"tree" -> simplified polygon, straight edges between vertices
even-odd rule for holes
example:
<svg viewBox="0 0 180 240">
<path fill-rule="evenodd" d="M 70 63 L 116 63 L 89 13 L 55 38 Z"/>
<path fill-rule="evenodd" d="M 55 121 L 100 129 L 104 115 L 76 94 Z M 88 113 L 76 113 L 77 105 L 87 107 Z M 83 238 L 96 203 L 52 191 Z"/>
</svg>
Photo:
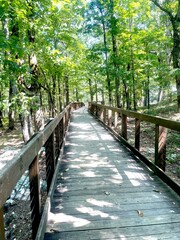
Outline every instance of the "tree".
<svg viewBox="0 0 180 240">
<path fill-rule="evenodd" d="M 153 3 L 167 15 L 172 25 L 173 35 L 172 37 L 173 41 L 173 48 L 172 52 L 173 60 L 173 66 L 175 71 L 175 75 L 177 92 L 177 102 L 178 112 L 180 112 L 180 0 L 172 1 L 173 2 L 165 1 L 164 0 L 164 5 L 157 0 L 151 0 Z"/>
</svg>

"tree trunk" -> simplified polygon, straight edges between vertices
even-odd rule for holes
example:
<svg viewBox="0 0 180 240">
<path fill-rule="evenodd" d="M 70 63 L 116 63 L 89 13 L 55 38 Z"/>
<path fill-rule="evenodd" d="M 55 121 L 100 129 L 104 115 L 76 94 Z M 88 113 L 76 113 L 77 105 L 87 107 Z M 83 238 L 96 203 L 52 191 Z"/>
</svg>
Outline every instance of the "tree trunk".
<svg viewBox="0 0 180 240">
<path fill-rule="evenodd" d="M 3 122 L 2 121 L 3 117 L 2 110 L 0 110 L 0 128 L 4 127 L 3 126 Z"/>
<path fill-rule="evenodd" d="M 134 56 L 133 51 L 131 46 L 131 70 L 132 80 L 133 94 L 133 107 L 135 112 L 137 110 L 137 106 L 136 91 L 136 87 L 135 76 L 134 61 Z"/>
<path fill-rule="evenodd" d="M 55 116 L 56 106 L 55 102 L 56 104 L 56 99 L 55 101 L 56 97 L 56 76 L 52 76 L 53 87 L 52 90 L 52 116 L 54 119 Z"/>
<path fill-rule="evenodd" d="M 62 106 L 62 96 L 61 91 L 60 80 L 58 76 L 58 89 L 59 103 L 59 109 L 61 113 L 63 107 Z"/>
<path fill-rule="evenodd" d="M 14 82 L 11 78 L 9 84 L 9 108 L 8 117 L 9 121 L 8 128 L 10 130 L 14 130 L 15 128 L 15 123 L 14 114 L 13 99 L 14 95 L 15 97 L 14 88 Z"/>
<path fill-rule="evenodd" d="M 30 138 L 28 126 L 28 117 L 23 114 L 20 114 L 19 117 L 21 125 L 22 132 L 23 136 L 24 143 L 26 143 Z"/>
<path fill-rule="evenodd" d="M 112 40 L 113 56 L 113 61 L 115 77 L 115 93 L 116 103 L 116 107 L 120 108 L 121 106 L 121 102 L 120 104 L 121 99 L 120 92 L 120 87 L 119 70 L 118 57 L 118 53 L 116 37 L 117 27 L 116 20 L 114 16 L 114 1 L 112 0 L 110 0 L 111 6 L 111 36 Z"/>
<path fill-rule="evenodd" d="M 146 108 L 150 109 L 150 78 L 148 74 L 147 76 L 147 80 L 148 81 L 144 82 L 144 107 L 148 107 Z"/>
<path fill-rule="evenodd" d="M 158 103 L 162 101 L 163 97 L 163 92 L 164 94 L 162 87 L 159 87 L 158 94 L 158 100 L 157 98 Z"/>
<path fill-rule="evenodd" d="M 76 84 L 76 93 L 75 91 L 76 95 L 76 101 L 79 102 L 79 95 L 78 86 Z"/>
<path fill-rule="evenodd" d="M 95 90 L 96 94 L 96 102 L 98 102 L 98 91 L 97 82 L 97 78 L 95 78 L 95 88 L 96 92 Z"/>
<path fill-rule="evenodd" d="M 90 77 L 88 80 L 89 84 L 90 98 L 91 102 L 93 102 L 93 94 L 92 85 L 92 81 Z"/>
<path fill-rule="evenodd" d="M 178 30 L 178 28 L 174 27 L 173 39 L 174 44 L 172 53 L 173 57 L 173 66 L 176 71 L 175 76 L 176 83 L 177 95 L 177 109 L 179 113 L 180 111 L 180 73 L 179 75 L 180 67 L 180 34 Z M 180 13 L 179 14 L 179 26 L 180 24 Z M 174 25 L 176 25 L 175 22 Z M 180 10 L 178 11 L 180 12 Z M 180 26 L 179 27 L 180 29 Z"/>
<path fill-rule="evenodd" d="M 128 85 L 125 80 L 126 79 L 123 79 L 124 91 L 125 101 L 126 103 L 126 107 L 129 111 L 130 107 L 131 109 L 130 104 L 131 106 L 130 101 L 129 90 Z"/>
<path fill-rule="evenodd" d="M 67 76 L 64 77 L 65 83 L 65 99 L 66 107 L 69 103 L 69 77 Z"/>
<path fill-rule="evenodd" d="M 175 70 L 175 75 L 177 94 L 177 109 L 179 113 L 180 111 L 180 76 L 179 72 L 180 68 L 180 60 L 179 62 L 180 56 L 180 0 L 178 0 L 177 12 L 176 14 L 172 13 L 169 9 L 167 9 L 161 4 L 156 0 L 151 0 L 155 5 L 168 15 L 170 21 L 172 25 L 173 33 L 173 48 L 172 52 L 173 60 L 173 67 Z"/>
<path fill-rule="evenodd" d="M 103 87 L 101 92 L 102 94 L 102 103 L 100 104 L 104 105 L 105 103 L 105 99 L 104 92 Z"/>
<path fill-rule="evenodd" d="M 112 103 L 112 100 L 111 85 L 109 70 L 108 57 L 107 39 L 106 35 L 106 31 L 105 20 L 104 20 L 105 18 L 103 12 L 103 10 L 101 6 L 99 6 L 100 14 L 101 12 L 102 22 L 103 35 L 104 47 L 105 60 L 106 70 L 107 85 L 108 93 L 108 98 L 109 104 L 111 107 Z"/>
</svg>

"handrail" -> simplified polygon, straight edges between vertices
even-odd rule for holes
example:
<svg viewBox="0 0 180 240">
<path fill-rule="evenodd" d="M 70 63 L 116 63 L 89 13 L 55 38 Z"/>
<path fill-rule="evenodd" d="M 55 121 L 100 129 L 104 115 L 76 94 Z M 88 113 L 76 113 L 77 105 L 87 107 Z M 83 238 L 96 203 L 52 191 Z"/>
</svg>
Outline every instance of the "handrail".
<svg viewBox="0 0 180 240">
<path fill-rule="evenodd" d="M 126 115 L 128 117 L 137 118 L 137 119 L 151 123 L 157 124 L 157 125 L 165 127 L 173 130 L 180 131 L 180 122 L 175 121 L 166 119 L 161 117 L 156 117 L 145 114 L 140 113 L 128 110 L 126 110 L 109 106 L 93 103 L 88 103 L 98 107 L 103 107 L 104 109 L 111 110 L 118 113 Z"/>
<path fill-rule="evenodd" d="M 156 117 L 148 115 L 122 109 L 104 105 L 98 104 L 94 102 L 89 102 L 89 109 L 90 113 L 99 119 L 113 134 L 115 136 L 120 140 L 137 156 L 152 170 L 165 182 L 176 192 L 180 195 L 180 185 L 174 182 L 171 178 L 165 174 L 166 158 L 166 147 L 167 129 L 174 130 L 180 132 L 180 122 L 174 121 L 159 117 Z M 142 121 L 155 124 L 155 146 L 154 144 L 155 152 L 155 159 L 154 163 L 148 160 L 140 151 L 140 138 L 141 130 L 140 126 Z M 128 128 L 127 121 L 127 117 L 134 118 L 135 120 L 135 133 L 134 137 L 135 139 L 135 143 L 133 147 L 127 140 L 127 132 Z M 119 114 L 121 117 L 121 133 L 119 134 L 117 130 L 118 128 L 118 118 Z M 112 113 L 114 120 L 114 128 L 112 128 Z"/>
<path fill-rule="evenodd" d="M 5 239 L 5 235 L 3 213 L 3 207 L 6 201 L 10 195 L 16 184 L 25 172 L 25 171 L 29 170 L 30 193 L 31 205 L 31 213 L 32 223 L 33 239 L 35 239 L 40 220 L 41 211 L 40 200 L 40 191 L 38 162 L 39 158 L 38 156 L 39 152 L 44 145 L 47 154 L 46 161 L 46 172 L 47 190 L 49 190 L 50 186 L 57 163 L 57 160 L 63 143 L 67 128 L 71 113 L 71 111 L 80 107 L 84 104 L 80 103 L 71 103 L 61 112 L 59 116 L 49 122 L 42 131 L 34 135 L 31 140 L 26 143 L 21 150 L 12 160 L 8 162 L 5 166 L 0 172 L 0 238 L 1 240 Z"/>
</svg>

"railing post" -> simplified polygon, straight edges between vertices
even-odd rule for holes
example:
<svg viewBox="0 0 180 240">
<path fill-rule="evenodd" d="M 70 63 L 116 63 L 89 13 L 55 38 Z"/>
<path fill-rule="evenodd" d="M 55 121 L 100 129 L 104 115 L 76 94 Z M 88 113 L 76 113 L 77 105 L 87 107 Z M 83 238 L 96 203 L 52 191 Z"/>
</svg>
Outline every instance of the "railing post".
<svg viewBox="0 0 180 240">
<path fill-rule="evenodd" d="M 65 114 L 65 130 L 67 130 L 68 120 L 68 110 Z"/>
<path fill-rule="evenodd" d="M 135 147 L 139 152 L 140 148 L 140 123 L 141 121 L 140 120 L 136 118 L 135 121 Z"/>
<path fill-rule="evenodd" d="M 112 110 L 108 109 L 108 126 L 111 127 L 112 127 Z"/>
<path fill-rule="evenodd" d="M 106 108 L 104 106 L 103 111 L 103 122 L 106 123 Z"/>
<path fill-rule="evenodd" d="M 166 142 L 167 132 L 167 128 L 160 126 L 156 125 L 155 128 L 155 164 L 164 171 L 165 171 L 166 163 Z"/>
<path fill-rule="evenodd" d="M 98 117 L 98 106 L 96 104 L 95 111 L 95 116 Z"/>
<path fill-rule="evenodd" d="M 118 121 L 118 112 L 114 112 L 114 128 L 117 129 Z"/>
<path fill-rule="evenodd" d="M 100 120 L 103 121 L 103 119 L 104 107 L 102 106 L 100 110 Z"/>
<path fill-rule="evenodd" d="M 33 161 L 29 167 L 29 173 L 30 191 L 31 211 L 32 227 L 32 231 L 33 239 L 35 239 L 37 231 L 39 226 L 41 210 L 40 195 L 40 191 L 39 174 L 39 170 L 38 159 L 39 161 L 38 155 Z"/>
<path fill-rule="evenodd" d="M 3 208 L 4 207 L 0 208 L 0 240 L 5 240 L 5 229 L 4 222 L 4 218 L 3 214 L 4 214 Z"/>
<path fill-rule="evenodd" d="M 47 186 L 47 191 L 49 191 L 49 190 L 55 169 L 55 154 L 54 137 L 54 132 L 53 132 L 47 141 L 45 145 L 46 153 L 46 170 Z"/>
<path fill-rule="evenodd" d="M 59 122 L 55 130 L 55 162 L 56 160 L 55 164 L 57 164 L 57 160 L 60 152 L 60 122 Z"/>
<path fill-rule="evenodd" d="M 124 139 L 127 140 L 127 116 L 123 114 L 122 115 L 122 125 L 121 134 Z"/>
</svg>

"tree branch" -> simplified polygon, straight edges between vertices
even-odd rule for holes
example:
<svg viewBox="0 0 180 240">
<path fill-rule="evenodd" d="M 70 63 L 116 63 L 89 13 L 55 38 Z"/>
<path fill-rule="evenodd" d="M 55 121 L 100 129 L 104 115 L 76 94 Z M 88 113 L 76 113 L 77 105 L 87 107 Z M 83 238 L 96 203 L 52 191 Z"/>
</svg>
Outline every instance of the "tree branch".
<svg viewBox="0 0 180 240">
<path fill-rule="evenodd" d="M 156 0 L 151 0 L 154 4 L 164 12 L 167 14 L 168 14 L 169 18 L 170 16 L 170 21 L 173 22 L 175 21 L 175 19 L 173 15 L 169 10 L 165 8 Z M 180 3 L 180 0 L 179 1 Z"/>
</svg>

